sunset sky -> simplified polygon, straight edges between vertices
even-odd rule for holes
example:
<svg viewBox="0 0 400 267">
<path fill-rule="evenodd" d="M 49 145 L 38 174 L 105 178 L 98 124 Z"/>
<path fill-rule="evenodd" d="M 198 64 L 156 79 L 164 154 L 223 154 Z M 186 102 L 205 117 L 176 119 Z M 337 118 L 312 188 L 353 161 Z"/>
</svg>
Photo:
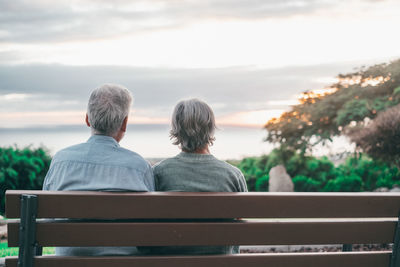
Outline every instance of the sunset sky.
<svg viewBox="0 0 400 267">
<path fill-rule="evenodd" d="M 124 85 L 132 91 L 135 99 L 130 123 L 168 123 L 174 104 L 182 98 L 197 97 L 206 100 L 214 110 L 220 124 L 260 126 L 273 116 L 277 116 L 291 105 L 296 103 L 296 98 L 302 91 L 322 88 L 334 82 L 337 74 L 353 71 L 355 67 L 386 62 L 400 57 L 400 37 L 398 30 L 400 23 L 400 1 L 396 0 L 148 0 L 141 1 L 123 0 L 105 1 L 76 0 L 62 1 L 40 0 L 0 0 L 0 128 L 6 128 L 83 123 L 87 100 L 91 90 L 104 83 L 116 83 Z"/>
</svg>

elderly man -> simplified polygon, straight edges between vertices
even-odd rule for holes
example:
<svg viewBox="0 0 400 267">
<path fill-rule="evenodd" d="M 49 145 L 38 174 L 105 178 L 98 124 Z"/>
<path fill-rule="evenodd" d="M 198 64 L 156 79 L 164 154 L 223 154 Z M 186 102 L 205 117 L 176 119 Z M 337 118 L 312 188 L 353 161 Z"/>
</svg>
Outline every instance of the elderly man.
<svg viewBox="0 0 400 267">
<path fill-rule="evenodd" d="M 91 129 L 92 135 L 87 142 L 69 147 L 58 152 L 53 158 L 48 172 L 44 181 L 43 190 L 69 190 L 118 191 L 154 191 L 154 179 L 152 169 L 148 162 L 135 152 L 120 147 L 119 142 L 125 134 L 132 98 L 131 93 L 124 87 L 111 84 L 106 84 L 94 90 L 89 99 L 86 117 L 86 123 Z M 107 247 L 85 248 L 56 248 L 56 254 L 61 255 L 128 255 L 137 253 L 136 247 Z"/>
</svg>

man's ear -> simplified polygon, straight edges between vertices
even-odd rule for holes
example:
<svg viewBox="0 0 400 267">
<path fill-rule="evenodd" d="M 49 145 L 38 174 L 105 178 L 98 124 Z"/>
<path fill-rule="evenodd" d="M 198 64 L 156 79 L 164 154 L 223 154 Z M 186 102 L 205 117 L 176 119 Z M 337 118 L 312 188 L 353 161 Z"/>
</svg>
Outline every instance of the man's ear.
<svg viewBox="0 0 400 267">
<path fill-rule="evenodd" d="M 88 119 L 88 114 L 86 114 L 85 121 L 88 127 L 90 127 L 91 126 Z"/>
<path fill-rule="evenodd" d="M 123 132 L 126 132 L 127 124 L 128 120 L 128 116 L 127 118 L 126 116 L 121 126 L 121 129 L 119 129 Z"/>
</svg>

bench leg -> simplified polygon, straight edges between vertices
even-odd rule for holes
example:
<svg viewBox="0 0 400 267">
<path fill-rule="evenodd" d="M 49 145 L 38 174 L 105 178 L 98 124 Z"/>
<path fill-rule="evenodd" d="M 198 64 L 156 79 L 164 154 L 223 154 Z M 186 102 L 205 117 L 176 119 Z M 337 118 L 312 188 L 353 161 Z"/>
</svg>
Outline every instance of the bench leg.
<svg viewBox="0 0 400 267">
<path fill-rule="evenodd" d="M 18 267 L 34 267 L 34 257 L 39 251 L 36 250 L 36 226 L 37 204 L 37 195 L 21 195 L 21 216 L 19 232 L 19 246 Z"/>
<path fill-rule="evenodd" d="M 394 242 L 393 247 L 391 260 L 390 267 L 400 267 L 400 215 L 399 213 L 399 218 L 397 224 L 397 226 L 395 232 Z"/>
</svg>

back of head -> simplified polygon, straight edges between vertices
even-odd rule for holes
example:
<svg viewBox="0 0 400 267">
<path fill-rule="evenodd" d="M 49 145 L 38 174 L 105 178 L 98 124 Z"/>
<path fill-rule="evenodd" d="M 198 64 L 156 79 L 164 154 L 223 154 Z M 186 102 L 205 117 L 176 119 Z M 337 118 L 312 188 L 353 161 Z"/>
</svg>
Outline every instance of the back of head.
<svg viewBox="0 0 400 267">
<path fill-rule="evenodd" d="M 194 152 L 199 149 L 203 148 L 207 145 L 212 145 L 214 140 L 214 133 L 216 128 L 214 115 L 212 109 L 204 102 L 197 99 L 192 99 L 188 100 L 180 101 L 175 107 L 172 118 L 172 128 L 170 132 L 170 136 L 173 140 L 173 144 L 180 146 L 183 151 L 188 152 Z"/>
<path fill-rule="evenodd" d="M 113 84 L 105 84 L 93 91 L 89 99 L 87 111 L 89 121 L 93 134 L 100 134 L 110 136 L 112 136 L 119 131 L 124 120 L 129 114 L 131 104 L 133 99 L 129 90 L 122 86 Z"/>
</svg>

